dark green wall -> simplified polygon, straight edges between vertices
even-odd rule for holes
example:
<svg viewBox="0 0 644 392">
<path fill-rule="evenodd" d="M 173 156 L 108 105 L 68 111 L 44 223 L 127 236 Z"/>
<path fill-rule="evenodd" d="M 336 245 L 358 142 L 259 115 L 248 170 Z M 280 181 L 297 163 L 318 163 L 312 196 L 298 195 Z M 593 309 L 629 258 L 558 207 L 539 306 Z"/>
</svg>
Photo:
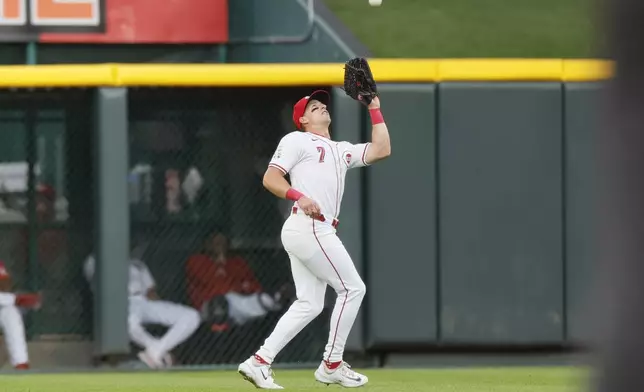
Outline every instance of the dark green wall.
<svg viewBox="0 0 644 392">
<path fill-rule="evenodd" d="M 392 156 L 385 162 L 368 168 L 366 214 L 367 246 L 366 276 L 369 287 L 367 298 L 369 331 L 368 338 L 369 345 L 431 343 L 436 340 L 438 327 L 436 318 L 438 293 L 436 289 L 437 268 L 436 205 L 436 87 L 432 85 L 387 85 L 381 87 L 383 107 L 388 126 L 391 130 Z"/>
<path fill-rule="evenodd" d="M 525 84 L 454 83 L 441 85 L 438 119 L 439 129 L 439 153 L 440 257 L 441 339 L 448 342 L 530 343 L 559 341 L 562 336 L 563 308 L 562 260 L 561 135 L 562 100 L 559 84 Z"/>
<path fill-rule="evenodd" d="M 416 86 L 383 85 L 383 111 L 392 136 L 392 158 L 368 170 L 367 199 L 367 274 L 371 292 L 367 295 L 369 331 L 366 347 L 376 349 L 382 346 L 418 344 L 520 346 L 578 343 L 586 339 L 584 312 L 597 246 L 595 234 L 597 210 L 593 207 L 596 154 L 596 99 L 601 86 L 597 83 L 563 85 L 559 83 L 489 83 L 477 82 Z"/>
<path fill-rule="evenodd" d="M 588 338 L 588 317 L 591 304 L 588 298 L 589 287 L 595 278 L 591 266 L 597 262 L 598 253 L 597 244 L 599 240 L 597 233 L 599 226 L 597 210 L 598 181 L 599 177 L 597 148 L 599 144 L 597 132 L 600 112 L 599 101 L 601 89 L 597 83 L 573 83 L 565 85 L 565 107 L 564 128 L 565 148 L 564 152 L 565 162 L 564 171 L 565 179 L 565 217 L 566 229 L 565 233 L 566 255 L 565 259 L 567 319 L 567 339 L 574 341 L 581 341 Z"/>
</svg>

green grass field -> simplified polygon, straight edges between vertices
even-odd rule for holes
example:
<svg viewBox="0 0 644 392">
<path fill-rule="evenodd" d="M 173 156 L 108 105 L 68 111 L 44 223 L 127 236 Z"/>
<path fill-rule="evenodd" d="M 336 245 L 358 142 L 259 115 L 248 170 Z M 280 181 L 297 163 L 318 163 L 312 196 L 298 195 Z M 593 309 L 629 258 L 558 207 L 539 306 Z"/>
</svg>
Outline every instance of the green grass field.
<svg viewBox="0 0 644 392">
<path fill-rule="evenodd" d="M 370 7 L 367 0 L 323 0 L 341 21 L 350 28 L 360 41 L 364 44 L 378 57 L 411 57 L 434 58 L 459 57 L 509 57 L 566 58 L 595 57 L 595 41 L 600 39 L 597 15 L 596 0 L 383 0 L 382 7 Z"/>
<path fill-rule="evenodd" d="M 573 368 L 528 368 L 513 367 L 509 368 L 443 369 L 419 370 L 373 369 L 362 370 L 370 379 L 369 384 L 362 389 L 377 392 L 560 392 L 584 391 L 584 372 Z M 23 392 L 203 392 L 225 391 L 229 392 L 254 391 L 254 387 L 242 379 L 237 373 L 230 371 L 200 372 L 146 372 L 59 374 L 13 374 L 0 376 L 0 391 Z M 325 386 L 314 381 L 313 370 L 284 370 L 276 369 L 276 380 L 288 391 L 330 391 L 344 389 L 338 386 Z"/>
</svg>

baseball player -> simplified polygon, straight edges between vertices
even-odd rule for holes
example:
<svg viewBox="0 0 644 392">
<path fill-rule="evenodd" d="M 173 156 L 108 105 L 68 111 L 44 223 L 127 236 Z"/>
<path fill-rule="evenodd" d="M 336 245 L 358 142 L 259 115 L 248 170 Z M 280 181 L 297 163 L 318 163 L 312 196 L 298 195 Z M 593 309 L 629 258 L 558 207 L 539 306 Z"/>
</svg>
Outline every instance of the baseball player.
<svg viewBox="0 0 644 392">
<path fill-rule="evenodd" d="M 156 292 L 154 280 L 148 268 L 143 261 L 135 257 L 131 257 L 129 269 L 129 280 L 128 284 L 129 296 L 129 305 L 128 326 L 130 338 L 145 350 L 138 353 L 138 358 L 150 368 L 164 368 L 172 365 L 170 351 L 191 336 L 201 323 L 201 318 L 198 312 L 191 307 L 161 300 Z M 168 326 L 169 330 L 161 338 L 157 338 L 148 333 L 142 326 L 147 323 Z M 95 259 L 91 254 L 87 259 L 84 266 L 84 274 L 91 283 L 95 267 Z"/>
<path fill-rule="evenodd" d="M 270 312 L 281 310 L 283 305 L 290 300 L 290 285 L 285 285 L 274 293 L 265 292 L 261 284 L 244 258 L 229 251 L 230 247 L 230 239 L 220 232 L 208 233 L 203 249 L 189 258 L 186 264 L 186 270 L 188 293 L 193 307 L 201 311 L 203 321 L 210 321 L 211 313 L 220 314 L 220 305 L 225 301 L 228 319 L 235 325 L 242 325 L 252 320 L 263 317 Z M 212 330 L 226 330 L 229 323 L 217 321 L 210 326 Z"/>
<path fill-rule="evenodd" d="M 18 370 L 25 370 L 30 368 L 26 341 L 24 324 L 21 312 L 19 308 L 39 308 L 41 303 L 41 299 L 39 294 L 26 293 L 24 294 L 16 294 L 12 292 L 12 280 L 10 275 L 3 262 L 0 262 L 0 325 L 3 331 L 5 342 L 11 363 L 14 368 Z"/>
<path fill-rule="evenodd" d="M 314 374 L 317 381 L 327 384 L 338 384 L 345 387 L 359 387 L 369 382 L 367 377 L 352 370 L 343 360 L 344 347 L 366 291 L 364 284 L 343 244 L 336 234 L 346 174 L 349 169 L 367 166 L 388 157 L 391 152 L 389 133 L 380 110 L 380 101 L 376 96 L 368 105 L 372 123 L 371 143 L 354 144 L 331 140 L 329 129 L 331 118 L 328 110 L 329 96 L 326 91 L 319 90 L 299 100 L 294 106 L 293 119 L 297 130 L 282 137 L 263 179 L 263 185 L 275 196 L 293 201 L 292 212 L 283 225 L 281 237 L 284 248 L 289 256 L 297 295 L 297 299 L 279 321 L 274 330 L 255 354 L 238 366 L 239 373 L 258 388 L 269 389 L 284 389 L 274 381 L 271 366 L 275 357 L 302 329 L 322 312 L 326 289 L 329 284 L 338 294 L 331 317 L 330 332 L 323 359 Z M 291 185 L 283 177 L 290 174 Z"/>
</svg>

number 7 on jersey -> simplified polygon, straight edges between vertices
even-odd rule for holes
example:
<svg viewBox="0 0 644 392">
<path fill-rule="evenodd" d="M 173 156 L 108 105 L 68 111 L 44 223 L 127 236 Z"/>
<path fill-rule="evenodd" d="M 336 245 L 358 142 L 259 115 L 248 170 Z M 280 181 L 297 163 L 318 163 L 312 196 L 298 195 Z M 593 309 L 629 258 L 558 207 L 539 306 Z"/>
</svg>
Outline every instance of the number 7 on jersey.
<svg viewBox="0 0 644 392">
<path fill-rule="evenodd" d="M 318 145 L 317 150 L 320 154 L 319 163 L 323 163 L 324 162 L 325 154 L 325 148 L 321 146 L 319 146 Z"/>
</svg>

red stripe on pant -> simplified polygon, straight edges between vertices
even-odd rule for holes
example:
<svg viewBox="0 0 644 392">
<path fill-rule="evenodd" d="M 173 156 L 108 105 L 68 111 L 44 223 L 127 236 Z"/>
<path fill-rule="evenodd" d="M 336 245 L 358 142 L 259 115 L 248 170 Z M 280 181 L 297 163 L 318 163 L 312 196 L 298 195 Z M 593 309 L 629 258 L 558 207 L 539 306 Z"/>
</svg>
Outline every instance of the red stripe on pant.
<svg viewBox="0 0 644 392">
<path fill-rule="evenodd" d="M 330 363 L 330 358 L 334 347 L 337 336 L 339 325 L 341 318 L 343 312 L 348 298 L 348 290 L 337 269 L 333 263 L 324 249 L 317 236 L 315 230 L 315 221 L 313 218 L 313 234 L 319 246 L 329 263 L 332 267 L 339 279 L 345 291 L 345 297 L 342 306 L 338 315 L 338 319 L 336 325 L 336 330 L 333 339 L 331 350 L 329 351 L 329 355 L 326 361 Z"/>
</svg>

